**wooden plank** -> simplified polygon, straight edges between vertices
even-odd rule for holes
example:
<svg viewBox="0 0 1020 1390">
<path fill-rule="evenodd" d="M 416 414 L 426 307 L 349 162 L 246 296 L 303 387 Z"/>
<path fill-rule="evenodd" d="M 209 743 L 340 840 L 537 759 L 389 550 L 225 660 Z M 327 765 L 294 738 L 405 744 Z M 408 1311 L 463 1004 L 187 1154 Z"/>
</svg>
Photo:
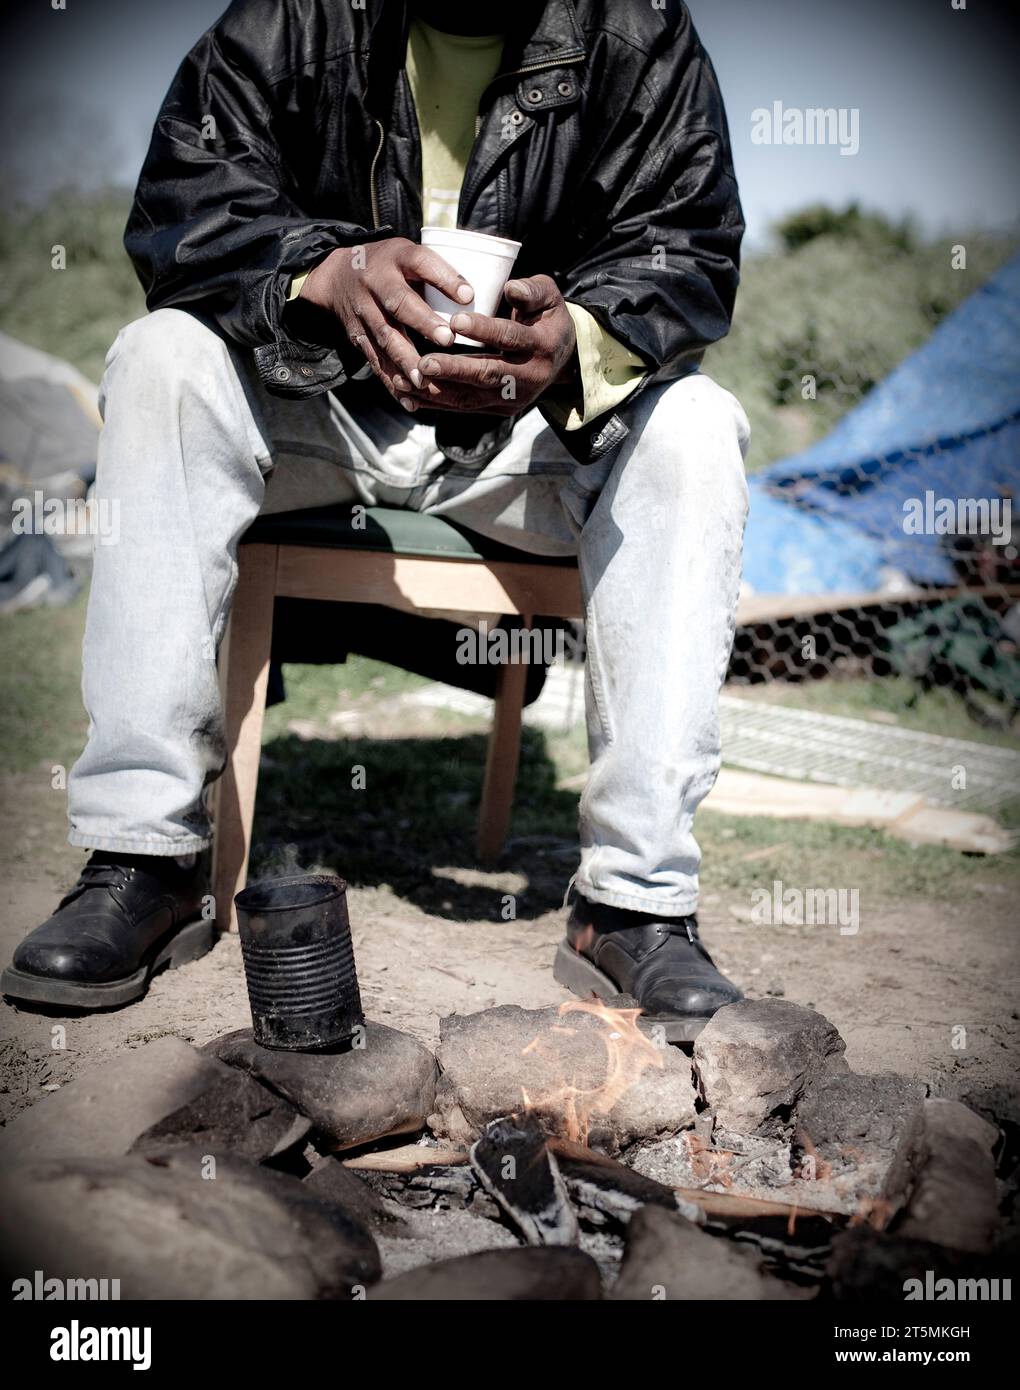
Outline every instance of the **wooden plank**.
<svg viewBox="0 0 1020 1390">
<path fill-rule="evenodd" d="M 748 626 L 763 622 L 802 618 L 854 609 L 918 603 L 936 604 L 955 597 L 1020 597 L 1020 586 L 989 585 L 970 587 L 958 586 L 939 589 L 911 586 L 895 591 L 873 591 L 813 594 L 749 594 L 738 601 L 737 626 Z"/>
<path fill-rule="evenodd" d="M 381 604 L 409 612 L 430 609 L 439 612 L 481 612 L 497 614 L 538 613 L 542 615 L 579 618 L 584 614 L 577 568 L 515 562 L 462 561 L 403 556 L 371 551 L 331 550 L 315 547 L 281 546 L 277 577 L 277 594 L 292 597 Z"/>
<path fill-rule="evenodd" d="M 1016 839 L 991 816 L 932 805 L 917 793 L 865 787 L 849 788 L 826 784 L 795 781 L 726 767 L 721 770 L 715 786 L 702 804 L 708 810 L 731 815 L 819 821 L 846 826 L 875 828 L 909 842 L 938 844 L 966 852 L 991 854 L 1009 851 Z"/>
</svg>

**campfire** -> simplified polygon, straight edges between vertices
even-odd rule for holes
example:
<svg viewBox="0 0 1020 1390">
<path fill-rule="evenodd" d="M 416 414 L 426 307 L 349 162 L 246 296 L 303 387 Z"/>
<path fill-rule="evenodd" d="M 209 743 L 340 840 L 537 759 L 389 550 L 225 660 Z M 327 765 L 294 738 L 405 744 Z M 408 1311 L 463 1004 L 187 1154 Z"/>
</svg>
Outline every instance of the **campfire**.
<svg viewBox="0 0 1020 1390">
<path fill-rule="evenodd" d="M 997 1176 L 1015 1184 L 1015 1154 L 991 1114 L 931 1096 L 922 1083 L 893 1075 L 861 1076 L 849 1070 L 842 1037 L 824 1016 L 781 999 L 745 1000 L 720 1010 L 689 1051 L 662 1041 L 631 1000 L 569 1002 L 540 1010 L 505 1005 L 442 1019 L 437 1049 L 361 1015 L 345 913 L 326 884 L 334 921 L 312 948 L 336 954 L 343 995 L 335 1018 L 319 992 L 313 994 L 315 1037 L 331 1045 L 295 1048 L 305 1004 L 303 907 L 288 924 L 277 916 L 277 898 L 251 901 L 257 1035 L 250 1029 L 228 1034 L 199 1050 L 176 1038 L 161 1037 L 77 1079 L 15 1119 L 0 1136 L 9 1265 L 64 1278 L 92 1268 L 120 1279 L 124 1297 L 775 1299 L 903 1297 L 904 1280 L 933 1276 L 1000 1277 Z M 281 999 L 297 1018 L 280 1017 Z"/>
<path fill-rule="evenodd" d="M 560 1020 L 541 1033 L 523 1050 L 522 1055 L 536 1054 L 550 1060 L 555 1068 L 560 1051 L 554 1045 L 559 1038 L 577 1036 L 577 1029 L 570 1021 L 572 1015 L 582 1014 L 600 1022 L 599 1036 L 606 1050 L 605 1079 L 593 1086 L 577 1086 L 575 1077 L 565 1077 L 558 1088 L 540 1096 L 529 1096 L 526 1086 L 521 1088 L 524 1112 L 552 1116 L 554 1129 L 574 1141 L 587 1145 L 592 1118 L 605 1117 L 648 1067 L 664 1068 L 662 1053 L 637 1026 L 642 1011 L 638 1008 L 612 1008 L 597 1000 L 569 1001 L 559 1006 Z"/>
</svg>

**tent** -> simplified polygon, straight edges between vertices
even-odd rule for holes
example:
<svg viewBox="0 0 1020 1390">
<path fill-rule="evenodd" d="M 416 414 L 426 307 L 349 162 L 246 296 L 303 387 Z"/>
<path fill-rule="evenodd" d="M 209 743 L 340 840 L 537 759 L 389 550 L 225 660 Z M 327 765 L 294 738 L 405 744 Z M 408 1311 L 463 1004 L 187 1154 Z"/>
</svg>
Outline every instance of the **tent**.
<svg viewBox="0 0 1020 1390">
<path fill-rule="evenodd" d="M 904 507 L 915 499 L 1000 499 L 1012 497 L 1020 483 L 1020 260 L 1017 256 L 972 295 L 821 441 L 797 456 L 777 462 L 750 480 L 752 504 L 745 549 L 745 579 L 752 592 L 781 594 L 878 591 L 894 572 L 913 585 L 951 585 L 959 579 L 947 535 L 907 533 Z"/>
<path fill-rule="evenodd" d="M 100 421 L 96 386 L 71 365 L 0 332 L 0 464 L 5 480 L 13 479 L 20 484 L 46 488 L 55 479 L 68 482 L 68 474 L 86 485 L 94 479 Z"/>
</svg>

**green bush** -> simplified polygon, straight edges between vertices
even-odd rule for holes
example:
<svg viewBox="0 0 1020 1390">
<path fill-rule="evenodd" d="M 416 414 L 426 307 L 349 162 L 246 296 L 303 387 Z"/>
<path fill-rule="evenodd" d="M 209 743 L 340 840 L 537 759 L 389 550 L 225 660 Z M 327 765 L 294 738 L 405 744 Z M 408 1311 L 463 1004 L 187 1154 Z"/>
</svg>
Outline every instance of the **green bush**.
<svg viewBox="0 0 1020 1390">
<path fill-rule="evenodd" d="M 123 190 L 111 190 L 95 195 L 69 194 L 53 198 L 43 208 L 17 211 L 0 218 L 0 262 L 5 273 L 0 278 L 0 327 L 18 339 L 67 359 L 97 382 L 102 373 L 105 355 L 120 326 L 145 312 L 144 295 L 121 243 L 131 197 Z M 53 269 L 54 247 L 65 247 L 66 269 Z"/>
</svg>

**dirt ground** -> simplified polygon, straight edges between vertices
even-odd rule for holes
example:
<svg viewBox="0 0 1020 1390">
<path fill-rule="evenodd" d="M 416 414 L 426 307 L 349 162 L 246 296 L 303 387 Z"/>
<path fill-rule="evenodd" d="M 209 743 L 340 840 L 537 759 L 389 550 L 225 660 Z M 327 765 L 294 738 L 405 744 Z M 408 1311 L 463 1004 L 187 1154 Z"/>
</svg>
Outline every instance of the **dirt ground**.
<svg viewBox="0 0 1020 1390">
<path fill-rule="evenodd" d="M 993 881 L 976 885 L 965 910 L 932 896 L 869 904 L 856 937 L 823 927 L 754 927 L 747 921 L 746 900 L 714 892 L 706 882 L 701 916 L 704 936 L 721 967 L 750 995 L 778 995 L 817 1008 L 836 1025 L 847 1042 L 849 1063 L 859 1072 L 894 1070 L 926 1080 L 942 1095 L 973 1096 L 994 1085 L 1015 1086 L 1020 1038 L 1016 992 L 1018 961 L 1015 899 L 1007 886 Z M 552 979 L 551 961 L 565 913 L 554 908 L 518 921 L 456 920 L 424 910 L 383 885 L 350 890 L 350 909 L 366 1014 L 434 1043 L 442 1016 L 508 1002 L 536 1008 L 568 997 Z M 73 1077 L 84 1066 L 170 1032 L 198 1044 L 250 1022 L 237 939 L 227 937 L 204 960 L 157 978 L 146 998 L 118 1012 L 61 1018 L 0 1005 L 0 1119 L 9 1117 Z M 0 956 L 6 962 L 22 935 L 51 912 L 60 890 L 74 879 L 83 855 L 63 844 L 63 798 L 31 775 L 6 779 L 0 834 L 7 851 L 0 910 Z M 522 891 L 521 873 L 436 866 L 436 879 L 497 894 Z"/>
</svg>

